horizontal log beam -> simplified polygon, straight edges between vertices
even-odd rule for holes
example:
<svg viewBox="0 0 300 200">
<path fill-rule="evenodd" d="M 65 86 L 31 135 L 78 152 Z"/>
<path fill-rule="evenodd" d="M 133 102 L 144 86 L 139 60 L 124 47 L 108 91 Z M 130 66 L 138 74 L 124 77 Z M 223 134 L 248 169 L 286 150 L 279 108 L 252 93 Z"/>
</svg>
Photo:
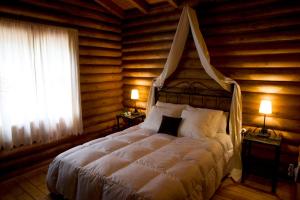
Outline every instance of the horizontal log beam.
<svg viewBox="0 0 300 200">
<path fill-rule="evenodd" d="M 151 86 L 152 84 L 152 78 L 124 78 L 123 81 L 124 84 L 131 85 L 146 86 Z"/>
<path fill-rule="evenodd" d="M 84 130 L 84 133 L 89 134 L 99 132 L 101 132 L 105 130 L 112 129 L 113 126 L 115 126 L 116 122 L 115 120 L 110 120 L 106 122 L 105 122 L 89 127 Z"/>
<path fill-rule="evenodd" d="M 219 47 L 215 46 L 216 47 L 210 47 L 209 50 L 210 54 L 212 57 L 223 56 L 241 56 L 262 55 L 269 55 L 284 56 L 288 54 L 296 54 L 300 52 L 300 46 L 299 48 L 300 43 L 294 41 L 289 43 L 287 42 L 277 42 L 265 43 L 262 45 L 261 43 L 257 44 L 236 45 Z"/>
<path fill-rule="evenodd" d="M 173 31 L 160 33 L 145 35 L 138 35 L 138 37 L 136 37 L 136 35 L 125 37 L 124 35 L 123 43 L 124 45 L 129 44 L 127 45 L 132 44 L 143 43 L 159 41 L 167 41 L 172 42 L 173 38 L 175 34 L 175 31 L 171 30 Z"/>
<path fill-rule="evenodd" d="M 133 45 L 132 44 L 126 45 L 125 43 L 122 48 L 122 52 L 138 52 L 142 51 L 159 50 L 169 50 L 171 47 L 172 41 L 163 41 L 161 42 L 155 42 L 141 43 Z"/>
<path fill-rule="evenodd" d="M 220 71 L 224 74 L 236 80 L 243 80 L 264 81 L 281 81 L 296 82 L 300 82 L 300 68 L 298 69 L 294 69 L 288 68 L 284 69 L 278 68 L 271 68 L 265 69 L 261 68 L 255 69 L 256 68 L 246 69 L 242 69 L 234 68 L 236 69 L 228 68 L 220 68 Z"/>
<path fill-rule="evenodd" d="M 259 104 L 262 99 L 267 99 L 271 100 L 274 105 L 277 106 L 289 106 L 293 107 L 294 106 L 298 106 L 300 101 L 300 95 L 292 95 L 274 94 L 259 93 L 251 92 L 243 92 L 242 95 L 243 103 L 248 103 Z"/>
<path fill-rule="evenodd" d="M 123 107 L 123 105 L 119 103 L 117 104 L 113 104 L 106 106 L 94 108 L 86 109 L 84 109 L 82 113 L 83 119 L 85 119 L 92 116 L 97 116 L 103 114 L 109 113 L 121 110 Z"/>
<path fill-rule="evenodd" d="M 151 25 L 143 27 L 134 28 L 126 31 L 126 32 L 123 33 L 124 36 L 130 36 L 142 34 L 151 34 L 163 32 L 174 31 L 176 30 L 178 21 L 174 21 L 174 22 L 163 23 L 161 24 Z"/>
<path fill-rule="evenodd" d="M 162 69 L 164 66 L 165 62 L 164 58 L 163 60 L 146 61 L 132 62 L 122 62 L 124 63 L 122 65 L 123 69 L 147 69 L 145 68 L 154 69 Z"/>
<path fill-rule="evenodd" d="M 80 83 L 95 83 L 108 82 L 112 82 L 121 81 L 122 79 L 122 75 L 120 74 L 94 74 L 92 75 L 81 75 L 80 78 Z"/>
<path fill-rule="evenodd" d="M 270 94 L 278 94 L 295 95 L 299 95 L 300 93 L 300 84 L 292 83 L 294 84 L 288 83 L 278 82 L 258 81 L 238 81 L 239 85 L 241 86 L 241 90 L 243 91 L 250 92 L 258 92 Z"/>
<path fill-rule="evenodd" d="M 94 92 L 83 93 L 81 94 L 81 98 L 82 102 L 86 101 L 95 100 L 103 98 L 108 98 L 118 96 L 122 96 L 123 91 L 121 90 L 123 89 L 114 89 L 110 90 L 106 90 Z"/>
<path fill-rule="evenodd" d="M 117 41 L 121 41 L 121 34 L 117 33 L 111 33 L 98 30 L 92 29 L 80 28 L 78 29 L 79 33 L 79 36 L 82 37 L 89 38 L 93 38 L 105 40 Z"/>
<path fill-rule="evenodd" d="M 123 74 L 123 77 L 130 77 L 135 78 L 133 77 L 140 78 L 153 78 L 159 76 L 161 72 L 160 68 L 159 70 L 143 71 L 125 71 L 121 74 Z"/>
<path fill-rule="evenodd" d="M 116 65 L 109 66 L 97 65 L 82 65 L 84 64 L 80 65 L 80 74 L 111 74 L 120 73 L 122 72 L 122 68 L 120 66 Z"/>
<path fill-rule="evenodd" d="M 24 167 L 28 167 L 28 165 L 35 165 L 40 162 L 52 158 L 56 156 L 60 153 L 69 149 L 73 146 L 70 142 L 65 144 L 60 144 L 60 145 L 47 150 L 47 149 L 43 151 L 33 152 L 33 154 L 28 155 L 14 159 L 3 162 L 0 163 L 0 177 L 1 177 L 5 176 L 8 172 L 15 171 L 15 170 L 20 168 L 20 166 Z"/>
<path fill-rule="evenodd" d="M 85 119 L 83 122 L 84 127 L 92 127 L 92 126 L 100 124 L 106 121 L 110 121 L 115 120 L 116 116 L 120 111 L 121 113 L 121 110 L 112 112 L 102 115 L 90 117 Z"/>
<path fill-rule="evenodd" d="M 300 31 L 296 29 L 291 32 L 289 29 L 287 32 L 287 30 L 272 32 L 250 33 L 236 34 L 226 35 L 208 36 L 204 38 L 206 42 L 209 47 L 216 46 L 220 46 L 232 44 L 258 44 L 272 42 L 282 42 L 299 41 L 300 39 Z"/>
<path fill-rule="evenodd" d="M 232 57 L 228 56 L 224 57 L 213 57 L 211 60 L 212 64 L 217 67 L 248 68 L 299 68 L 300 66 L 299 53 L 295 54 L 281 55 L 270 55 L 248 56 L 240 56 L 236 57 L 232 56 Z"/>
<path fill-rule="evenodd" d="M 173 11 L 161 14 L 155 15 L 147 15 L 143 17 L 134 19 L 135 20 L 129 19 L 131 20 L 125 20 L 124 25 L 124 29 L 126 30 L 129 28 L 137 27 L 142 26 L 154 24 L 163 23 L 173 21 L 179 21 L 180 16 L 180 12 L 178 10 L 174 11 L 173 9 Z"/>
<path fill-rule="evenodd" d="M 279 2 L 280 3 L 273 3 L 271 7 L 265 7 L 263 8 L 261 7 L 254 10 L 253 9 L 245 10 L 240 10 L 235 12 L 222 14 L 215 15 L 211 15 L 209 18 L 205 18 L 205 19 L 201 21 L 201 24 L 213 25 L 229 23 L 242 23 L 261 20 L 262 19 L 269 19 L 277 17 L 287 17 L 290 15 L 296 14 L 300 12 L 299 3 L 297 2 L 283 3 L 283 4 Z"/>
<path fill-rule="evenodd" d="M 208 35 L 234 34 L 241 33 L 259 32 L 260 30 L 261 32 L 266 31 L 273 31 L 283 29 L 287 29 L 291 27 L 300 25 L 300 18 L 294 17 L 293 18 L 273 19 L 266 20 L 253 23 L 232 24 L 226 25 L 221 25 L 213 27 L 203 27 L 202 31 L 204 31 L 208 37 Z"/>
<path fill-rule="evenodd" d="M 149 60 L 162 59 L 166 59 L 169 53 L 169 50 L 155 50 L 157 51 L 152 51 L 133 53 L 124 53 L 123 57 L 122 58 L 124 61 L 129 60 Z"/>
<path fill-rule="evenodd" d="M 121 60 L 119 57 L 118 59 L 112 58 L 100 57 L 84 56 L 80 56 L 80 57 L 79 61 L 80 65 L 121 65 Z"/>
<path fill-rule="evenodd" d="M 106 49 L 102 48 L 85 47 L 80 47 L 79 50 L 79 55 L 84 56 L 97 56 L 112 57 L 116 57 L 121 59 L 122 52 L 119 50 Z"/>
<path fill-rule="evenodd" d="M 91 38 L 81 37 L 79 39 L 79 45 L 81 46 L 98 47 L 112 49 L 121 49 L 121 44 L 119 42 L 115 42 L 107 40 L 103 40 Z"/>
<path fill-rule="evenodd" d="M 122 88 L 123 84 L 121 81 L 116 81 L 118 82 L 109 82 L 93 83 L 88 83 L 81 84 L 80 89 L 81 87 L 81 92 L 91 92 L 107 90 L 119 89 Z"/>
<path fill-rule="evenodd" d="M 115 97 L 105 98 L 89 101 L 83 102 L 82 105 L 85 109 L 97 108 L 98 107 L 103 107 L 114 104 L 122 104 L 123 98 L 124 97 L 118 96 Z"/>
</svg>

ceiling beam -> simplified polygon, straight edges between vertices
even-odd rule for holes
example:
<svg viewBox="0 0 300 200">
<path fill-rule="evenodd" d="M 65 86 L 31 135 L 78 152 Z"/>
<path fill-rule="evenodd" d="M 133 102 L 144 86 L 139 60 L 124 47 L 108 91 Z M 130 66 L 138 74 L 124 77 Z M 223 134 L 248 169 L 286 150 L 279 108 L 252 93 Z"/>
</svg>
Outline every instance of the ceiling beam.
<svg viewBox="0 0 300 200">
<path fill-rule="evenodd" d="M 110 0 L 95 0 L 96 4 L 97 3 L 113 14 L 117 16 L 122 19 L 123 17 L 124 19 L 124 13 L 122 9 L 117 5 Z"/>
<path fill-rule="evenodd" d="M 145 14 L 147 14 L 149 9 L 149 7 L 146 1 L 144 0 L 128 0 L 131 4 Z"/>
<path fill-rule="evenodd" d="M 174 8 L 178 8 L 178 3 L 177 5 L 176 0 L 167 0 Z"/>
</svg>

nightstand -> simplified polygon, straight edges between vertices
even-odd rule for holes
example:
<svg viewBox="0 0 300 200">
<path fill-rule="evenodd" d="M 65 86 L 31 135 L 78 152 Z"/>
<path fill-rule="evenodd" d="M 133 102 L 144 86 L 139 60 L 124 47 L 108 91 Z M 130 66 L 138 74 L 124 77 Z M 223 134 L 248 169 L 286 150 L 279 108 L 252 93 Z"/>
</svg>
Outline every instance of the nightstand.
<svg viewBox="0 0 300 200">
<path fill-rule="evenodd" d="M 272 181 L 272 192 L 275 193 L 276 191 L 277 180 L 279 163 L 280 156 L 281 136 L 273 136 L 267 137 L 257 136 L 258 132 L 254 131 L 257 129 L 254 129 L 246 132 L 243 136 L 242 157 L 243 170 L 242 177 L 242 182 L 244 182 L 246 176 L 251 170 L 253 171 L 257 170 L 264 175 L 270 174 Z M 273 152 L 273 155 L 267 158 L 263 158 L 257 155 L 252 155 L 253 147 L 257 145 L 268 150 Z M 263 150 L 261 154 L 264 154 Z"/>
<path fill-rule="evenodd" d="M 127 128 L 137 124 L 143 121 L 144 121 L 145 117 L 146 117 L 145 113 L 137 112 L 139 113 L 132 113 L 129 115 L 124 112 L 120 113 L 116 115 L 117 121 L 117 126 L 118 130 L 122 130 L 120 128 L 120 119 L 124 119 L 123 120 L 125 123 L 126 124 L 124 128 Z"/>
</svg>

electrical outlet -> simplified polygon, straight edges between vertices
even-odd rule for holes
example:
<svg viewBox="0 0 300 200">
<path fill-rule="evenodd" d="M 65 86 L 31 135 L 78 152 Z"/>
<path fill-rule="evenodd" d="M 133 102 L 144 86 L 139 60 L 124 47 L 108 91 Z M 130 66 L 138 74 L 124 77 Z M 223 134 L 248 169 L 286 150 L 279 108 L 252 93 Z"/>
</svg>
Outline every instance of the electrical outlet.
<svg viewBox="0 0 300 200">
<path fill-rule="evenodd" d="M 289 177 L 293 177 L 294 175 L 294 171 L 295 173 L 294 168 L 294 164 L 290 163 L 288 169 L 288 175 Z"/>
</svg>

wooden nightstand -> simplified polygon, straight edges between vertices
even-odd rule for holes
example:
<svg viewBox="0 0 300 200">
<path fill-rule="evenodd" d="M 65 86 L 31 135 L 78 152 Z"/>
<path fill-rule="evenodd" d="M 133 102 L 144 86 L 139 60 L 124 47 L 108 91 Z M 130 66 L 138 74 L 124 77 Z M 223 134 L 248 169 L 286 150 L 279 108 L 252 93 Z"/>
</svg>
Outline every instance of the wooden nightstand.
<svg viewBox="0 0 300 200">
<path fill-rule="evenodd" d="M 129 115 L 124 112 L 117 114 L 116 119 L 117 117 L 117 126 L 118 130 L 122 130 L 120 128 L 120 119 L 124 119 L 122 120 L 124 121 L 126 125 L 122 128 L 127 128 L 137 124 L 143 121 L 144 121 L 145 117 L 146 117 L 145 113 L 137 112 L 139 113 L 132 113 Z"/>
<path fill-rule="evenodd" d="M 245 133 L 243 136 L 242 157 L 243 168 L 242 179 L 243 183 L 247 174 L 251 171 L 258 171 L 264 175 L 270 175 L 272 179 L 272 192 L 275 193 L 276 191 L 277 180 L 279 163 L 280 156 L 281 136 L 277 136 L 265 137 L 257 136 L 258 131 L 256 133 L 255 129 Z M 273 156 L 271 156 L 266 159 L 256 155 L 252 155 L 253 146 L 257 145 L 263 148 L 265 147 L 269 150 L 273 151 Z M 261 152 L 262 155 L 266 152 Z"/>
</svg>

